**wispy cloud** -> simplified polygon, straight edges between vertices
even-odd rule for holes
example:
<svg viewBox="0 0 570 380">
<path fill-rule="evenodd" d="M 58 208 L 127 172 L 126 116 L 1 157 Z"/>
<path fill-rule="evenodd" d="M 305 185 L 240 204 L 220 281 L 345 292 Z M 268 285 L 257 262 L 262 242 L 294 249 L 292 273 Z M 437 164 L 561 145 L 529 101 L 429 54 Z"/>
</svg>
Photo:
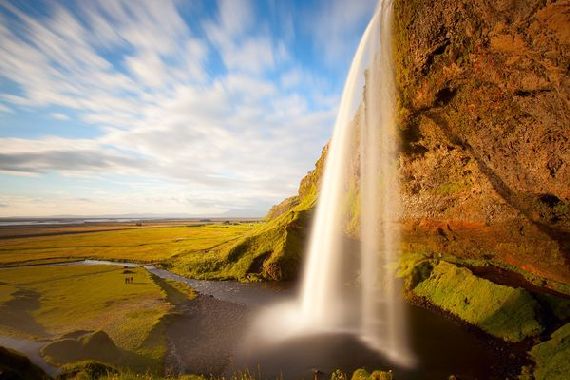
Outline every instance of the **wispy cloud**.
<svg viewBox="0 0 570 380">
<path fill-rule="evenodd" d="M 213 14 L 195 20 L 184 16 L 179 2 L 166 0 L 142 2 L 98 0 L 74 4 L 46 2 L 41 15 L 10 1 L 0 4 L 0 75 L 15 85 L 0 91 L 0 112 L 13 113 L 24 120 L 29 113 L 38 112 L 53 120 L 80 123 L 77 134 L 51 135 L 47 129 L 33 137 L 0 137 L 0 172 L 5 173 L 73 176 L 79 174 L 94 177 L 114 175 L 153 180 L 148 190 L 171 189 L 179 201 L 163 199 L 165 209 L 192 211 L 211 208 L 221 212 L 225 209 L 267 206 L 294 191 L 303 173 L 311 167 L 329 133 L 335 114 L 337 94 L 327 91 L 326 80 L 305 71 L 289 45 L 295 33 L 291 30 L 286 35 L 275 35 L 252 1 L 220 0 Z M 336 0 L 329 12 L 315 19 L 332 33 L 331 44 L 340 46 L 344 43 L 337 26 L 327 26 L 325 19 L 330 16 L 335 24 L 364 17 L 365 5 L 349 10 Z M 7 202 L 13 212 L 41 208 L 41 203 L 18 197 Z M 122 195 L 107 187 L 105 195 L 107 206 L 122 210 Z M 133 207 L 145 207 L 149 203 L 141 196 Z M 90 130 L 90 138 L 82 137 L 82 130 Z M 86 207 L 74 201 L 72 207 Z M 318 39 L 328 32 L 315 33 Z"/>
<path fill-rule="evenodd" d="M 51 113 L 50 116 L 54 119 L 62 121 L 69 120 L 70 118 L 66 114 L 60 113 Z"/>
<path fill-rule="evenodd" d="M 313 43 L 321 48 L 327 60 L 332 63 L 337 63 L 341 57 L 349 56 L 354 53 L 355 43 L 355 39 L 359 39 L 361 31 L 360 29 L 363 21 L 367 21 L 371 16 L 371 12 L 375 6 L 378 0 L 361 0 L 357 1 L 335 0 L 320 0 L 321 5 L 315 8 L 308 18 L 308 26 L 313 37 Z"/>
</svg>

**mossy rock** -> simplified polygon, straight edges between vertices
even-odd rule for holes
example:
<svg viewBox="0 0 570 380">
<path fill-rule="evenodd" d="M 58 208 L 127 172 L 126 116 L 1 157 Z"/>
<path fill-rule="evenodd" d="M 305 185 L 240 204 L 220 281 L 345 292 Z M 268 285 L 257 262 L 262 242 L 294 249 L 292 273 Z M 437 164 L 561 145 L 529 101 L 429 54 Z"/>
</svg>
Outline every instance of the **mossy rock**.
<svg viewBox="0 0 570 380">
<path fill-rule="evenodd" d="M 0 346 L 0 379 L 5 380 L 46 380 L 50 378 L 43 370 L 35 365 L 26 357 L 15 351 Z"/>
<path fill-rule="evenodd" d="M 469 269 L 456 266 L 441 260 L 433 269 L 429 277 L 417 285 L 413 290 L 414 294 L 447 311 L 465 321 L 480 327 L 483 331 L 507 341 L 518 342 L 530 337 L 536 336 L 542 332 L 543 328 L 537 320 L 537 313 L 540 307 L 528 292 L 523 289 L 495 284 L 487 280 L 475 276 Z"/>
<path fill-rule="evenodd" d="M 71 339 L 69 338 L 58 340 L 48 344 L 41 349 L 42 356 L 48 361 L 59 365 L 67 363 L 85 360 L 94 360 L 106 362 L 116 362 L 121 358 L 122 354 L 121 350 L 117 347 L 111 338 L 104 331 L 97 331 L 82 336 L 77 339 Z"/>
<path fill-rule="evenodd" d="M 376 370 L 371 373 L 362 368 L 355 370 L 350 380 L 392 380 L 392 371 L 386 371 Z"/>
<path fill-rule="evenodd" d="M 95 380 L 105 376 L 109 376 L 119 374 L 119 371 L 115 368 L 107 364 L 96 361 L 80 361 L 67 364 L 60 368 L 61 373 L 57 376 L 57 380 L 65 380 L 69 379 L 78 380 Z"/>
<path fill-rule="evenodd" d="M 534 371 L 534 378 L 537 380 L 562 380 L 567 379 L 570 372 L 570 323 L 567 323 L 552 334 L 550 340 L 536 345 L 532 349 L 530 353 L 532 358 L 536 364 Z"/>
</svg>

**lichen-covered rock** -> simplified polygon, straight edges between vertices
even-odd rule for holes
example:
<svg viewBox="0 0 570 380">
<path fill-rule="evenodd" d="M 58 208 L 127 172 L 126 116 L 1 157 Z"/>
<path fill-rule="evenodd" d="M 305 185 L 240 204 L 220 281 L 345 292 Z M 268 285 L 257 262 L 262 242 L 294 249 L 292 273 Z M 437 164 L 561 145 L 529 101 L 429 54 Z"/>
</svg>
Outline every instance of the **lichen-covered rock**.
<svg viewBox="0 0 570 380">
<path fill-rule="evenodd" d="M 510 342 L 518 342 L 530 337 L 536 336 L 542 332 L 543 328 L 537 319 L 537 313 L 539 306 L 530 294 L 524 289 L 495 284 L 489 281 L 475 276 L 469 269 L 456 266 L 441 260 L 433 269 L 428 278 L 421 282 L 412 290 L 415 295 L 423 298 L 442 309 L 471 324 L 475 325 L 490 334 Z"/>
</svg>

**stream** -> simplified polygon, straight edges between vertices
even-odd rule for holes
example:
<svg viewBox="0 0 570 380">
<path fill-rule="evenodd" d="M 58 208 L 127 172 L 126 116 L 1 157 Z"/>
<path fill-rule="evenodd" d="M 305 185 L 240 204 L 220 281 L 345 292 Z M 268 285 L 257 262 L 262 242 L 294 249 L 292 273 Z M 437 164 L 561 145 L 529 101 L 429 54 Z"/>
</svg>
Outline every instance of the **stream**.
<svg viewBox="0 0 570 380">
<path fill-rule="evenodd" d="M 249 367 L 250 372 L 262 378 L 311 379 L 317 374 L 317 378 L 328 379 L 328 374 L 338 368 L 350 373 L 357 368 L 376 369 L 392 369 L 397 379 L 446 379 L 452 374 L 462 379 L 477 379 L 504 378 L 520 367 L 505 344 L 439 314 L 414 305 L 406 305 L 410 343 L 418 361 L 413 368 L 399 367 L 352 335 L 344 332 L 298 336 L 276 342 L 260 338 L 250 331 L 257 317 L 266 307 L 293 299 L 298 292 L 292 284 L 273 284 L 261 283 L 245 284 L 227 281 L 206 281 L 189 279 L 166 270 L 146 265 L 145 269 L 158 277 L 186 283 L 199 293 L 198 297 L 179 310 L 167 330 L 169 353 L 167 360 L 168 369 L 171 373 L 188 372 L 229 376 L 238 371 L 246 371 Z M 24 353 L 35 363 L 53 375 L 57 370 L 45 362 L 38 353 L 43 343 L 0 336 L 0 344 Z M 103 265 L 138 266 L 131 263 L 89 260 L 60 264 L 61 265 Z"/>
</svg>

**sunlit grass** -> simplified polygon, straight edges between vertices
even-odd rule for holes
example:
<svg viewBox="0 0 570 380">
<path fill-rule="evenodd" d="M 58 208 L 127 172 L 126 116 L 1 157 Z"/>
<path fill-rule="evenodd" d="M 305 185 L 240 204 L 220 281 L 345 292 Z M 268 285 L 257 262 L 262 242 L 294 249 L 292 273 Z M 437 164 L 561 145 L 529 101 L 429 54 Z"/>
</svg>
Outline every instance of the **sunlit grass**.
<svg viewBox="0 0 570 380">
<path fill-rule="evenodd" d="M 4 265 L 30 262 L 39 263 L 43 261 L 64 261 L 73 258 L 81 259 L 86 258 L 143 262 L 154 262 L 168 259 L 181 254 L 205 251 L 236 239 L 251 229 L 254 224 L 239 224 L 235 225 L 215 225 L 180 227 L 145 227 L 111 231 L 6 239 L 0 240 L 0 265 Z"/>
<path fill-rule="evenodd" d="M 0 334 L 34 339 L 47 337 L 54 338 L 79 330 L 103 330 L 110 336 L 119 348 L 138 354 L 152 362 L 160 361 L 165 352 L 165 340 L 161 334 L 153 334 L 153 330 L 160 324 L 162 318 L 172 307 L 166 300 L 166 294 L 153 280 L 148 272 L 142 268 L 132 268 L 134 284 L 125 284 L 124 279 L 123 268 L 106 266 L 65 266 L 47 267 L 43 266 L 0 269 L 0 275 L 4 284 L 0 286 L 0 293 L 3 300 L 0 305 L 3 320 L 0 324 Z M 6 320 L 10 315 L 15 321 Z"/>
<path fill-rule="evenodd" d="M 242 281 L 256 281 L 261 279 L 280 280 L 294 278 L 300 265 L 305 228 L 308 224 L 308 210 L 294 209 L 286 212 L 269 221 L 257 224 L 254 228 L 244 232 L 239 238 L 215 248 L 199 255 L 191 254 L 181 255 L 172 261 L 172 270 L 182 275 L 200 279 L 210 279 L 223 280 L 230 279 Z M 255 260 L 260 260 L 257 266 Z"/>
<path fill-rule="evenodd" d="M 538 380 L 560 380 L 567 379 L 570 372 L 570 323 L 569 322 L 553 333 L 550 340 L 534 346 L 531 351 L 531 356 L 536 364 L 534 372 L 534 378 Z"/>
<path fill-rule="evenodd" d="M 543 329 L 537 318 L 536 310 L 538 306 L 535 300 L 524 289 L 495 284 L 487 280 L 479 278 L 472 274 L 470 270 L 441 261 L 433 269 L 428 278 L 420 282 L 413 290 L 414 294 L 423 298 L 465 321 L 478 326 L 483 330 L 507 341 L 518 342 L 530 337 L 538 335 Z"/>
</svg>

